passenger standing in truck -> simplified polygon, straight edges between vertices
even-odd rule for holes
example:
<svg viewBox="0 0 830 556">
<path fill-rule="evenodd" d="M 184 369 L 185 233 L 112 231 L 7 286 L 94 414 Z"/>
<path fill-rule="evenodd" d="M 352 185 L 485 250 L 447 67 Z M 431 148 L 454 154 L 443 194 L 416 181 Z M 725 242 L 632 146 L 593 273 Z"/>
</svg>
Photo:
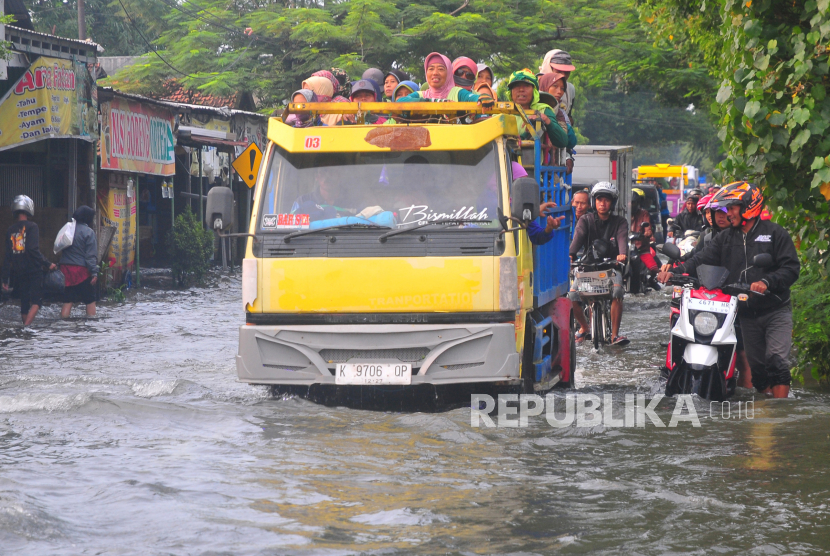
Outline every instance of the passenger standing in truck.
<svg viewBox="0 0 830 556">
<path fill-rule="evenodd" d="M 528 70 L 520 70 L 510 75 L 508 86 L 512 101 L 525 110 L 534 110 L 542 121 L 545 134 L 555 147 L 564 148 L 568 146 L 568 138 L 567 133 L 556 121 L 556 115 L 552 107 L 541 102 L 539 94 L 538 81 L 534 75 Z M 531 139 L 527 125 L 522 117 L 517 117 L 517 121 L 523 130 L 522 139 Z"/>
<path fill-rule="evenodd" d="M 456 85 L 453 75 L 451 61 L 445 56 L 434 51 L 426 57 L 424 66 L 427 86 L 426 90 L 414 92 L 413 94 L 400 98 L 396 102 L 422 102 L 426 99 L 433 101 L 471 102 L 477 102 L 485 106 L 492 106 L 493 100 L 490 96 L 476 94 Z"/>
</svg>

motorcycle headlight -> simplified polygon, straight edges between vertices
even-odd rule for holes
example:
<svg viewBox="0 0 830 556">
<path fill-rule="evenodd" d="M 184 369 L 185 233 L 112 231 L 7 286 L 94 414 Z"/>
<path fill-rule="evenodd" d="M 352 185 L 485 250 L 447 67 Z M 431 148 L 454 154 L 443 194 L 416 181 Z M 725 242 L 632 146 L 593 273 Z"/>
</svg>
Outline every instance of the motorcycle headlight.
<svg viewBox="0 0 830 556">
<path fill-rule="evenodd" d="M 718 327 L 718 321 L 716 316 L 709 312 L 699 312 L 694 319 L 693 326 L 696 332 L 702 336 L 706 336 L 714 334 Z"/>
</svg>

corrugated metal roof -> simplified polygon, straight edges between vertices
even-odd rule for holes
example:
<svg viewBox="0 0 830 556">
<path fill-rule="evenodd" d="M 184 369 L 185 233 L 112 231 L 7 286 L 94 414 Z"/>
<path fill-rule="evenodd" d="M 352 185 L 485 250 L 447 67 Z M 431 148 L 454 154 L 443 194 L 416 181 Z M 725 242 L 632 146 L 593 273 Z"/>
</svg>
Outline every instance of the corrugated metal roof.
<svg viewBox="0 0 830 556">
<path fill-rule="evenodd" d="M 116 90 L 111 87 L 104 87 L 98 86 L 99 102 L 103 102 L 102 95 L 106 96 L 107 94 L 132 99 L 138 102 L 144 102 L 167 107 L 174 110 L 199 111 L 212 113 L 227 118 L 238 115 L 242 115 L 260 118 L 268 120 L 268 116 L 252 112 L 232 109 L 225 107 L 217 107 L 175 102 L 164 100 L 160 100 L 144 96 L 121 92 Z"/>
</svg>

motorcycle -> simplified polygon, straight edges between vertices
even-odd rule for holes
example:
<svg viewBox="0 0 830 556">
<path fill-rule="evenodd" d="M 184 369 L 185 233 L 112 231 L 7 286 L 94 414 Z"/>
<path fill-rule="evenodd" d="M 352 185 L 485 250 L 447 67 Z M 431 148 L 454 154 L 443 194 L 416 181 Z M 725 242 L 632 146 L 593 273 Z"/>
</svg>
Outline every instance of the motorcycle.
<svg viewBox="0 0 830 556">
<path fill-rule="evenodd" d="M 591 248 L 579 261 L 572 263 L 574 287 L 580 298 L 586 318 L 590 324 L 591 337 L 594 349 L 598 349 L 601 344 L 610 343 L 612 339 L 612 330 L 610 312 L 613 290 L 613 278 L 616 272 L 620 272 L 618 261 L 607 257 L 609 246 L 604 240 L 599 239 L 594 241 Z"/>
<path fill-rule="evenodd" d="M 672 296 L 671 337 L 666 356 L 667 380 L 665 394 L 670 397 L 679 394 L 696 394 L 702 398 L 713 401 L 723 401 L 734 394 L 737 378 L 735 371 L 737 339 L 735 332 L 735 321 L 739 303 L 745 303 L 751 295 L 767 295 L 751 292 L 749 284 L 741 282 L 725 285 L 729 272 L 726 268 L 701 264 L 696 270 L 697 276 L 677 275 L 667 282 L 674 287 Z M 754 257 L 751 268 L 768 268 L 774 263 L 770 254 L 759 254 Z M 679 260 L 682 254 L 676 245 L 665 244 L 662 251 L 671 259 Z M 745 280 L 745 269 L 740 279 Z"/>
<path fill-rule="evenodd" d="M 693 230 L 686 230 L 682 237 L 677 237 L 681 230 L 680 227 L 674 224 L 674 219 L 669 218 L 667 222 L 668 231 L 672 233 L 673 238 L 667 238 L 665 243 L 677 245 L 680 249 L 684 260 L 689 257 L 697 244 L 701 236 L 701 232 Z"/>
<path fill-rule="evenodd" d="M 656 290 L 660 289 L 654 281 L 654 276 L 659 266 L 654 245 L 650 243 L 648 252 L 642 254 L 636 246 L 636 242 L 646 243 L 650 240 L 645 236 L 645 229 L 651 225 L 644 221 L 640 226 L 640 231 L 629 234 L 629 241 L 628 245 L 629 261 L 624 276 L 627 293 L 647 293 L 649 288 Z"/>
</svg>

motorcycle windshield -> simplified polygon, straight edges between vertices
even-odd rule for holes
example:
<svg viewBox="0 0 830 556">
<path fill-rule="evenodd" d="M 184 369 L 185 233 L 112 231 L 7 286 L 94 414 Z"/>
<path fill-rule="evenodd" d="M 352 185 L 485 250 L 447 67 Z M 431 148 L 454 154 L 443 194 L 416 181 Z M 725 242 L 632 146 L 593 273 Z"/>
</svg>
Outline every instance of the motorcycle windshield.
<svg viewBox="0 0 830 556">
<path fill-rule="evenodd" d="M 724 267 L 707 265 L 701 265 L 696 268 L 696 270 L 700 284 L 705 288 L 709 290 L 720 288 L 724 285 L 730 272 Z"/>
</svg>

